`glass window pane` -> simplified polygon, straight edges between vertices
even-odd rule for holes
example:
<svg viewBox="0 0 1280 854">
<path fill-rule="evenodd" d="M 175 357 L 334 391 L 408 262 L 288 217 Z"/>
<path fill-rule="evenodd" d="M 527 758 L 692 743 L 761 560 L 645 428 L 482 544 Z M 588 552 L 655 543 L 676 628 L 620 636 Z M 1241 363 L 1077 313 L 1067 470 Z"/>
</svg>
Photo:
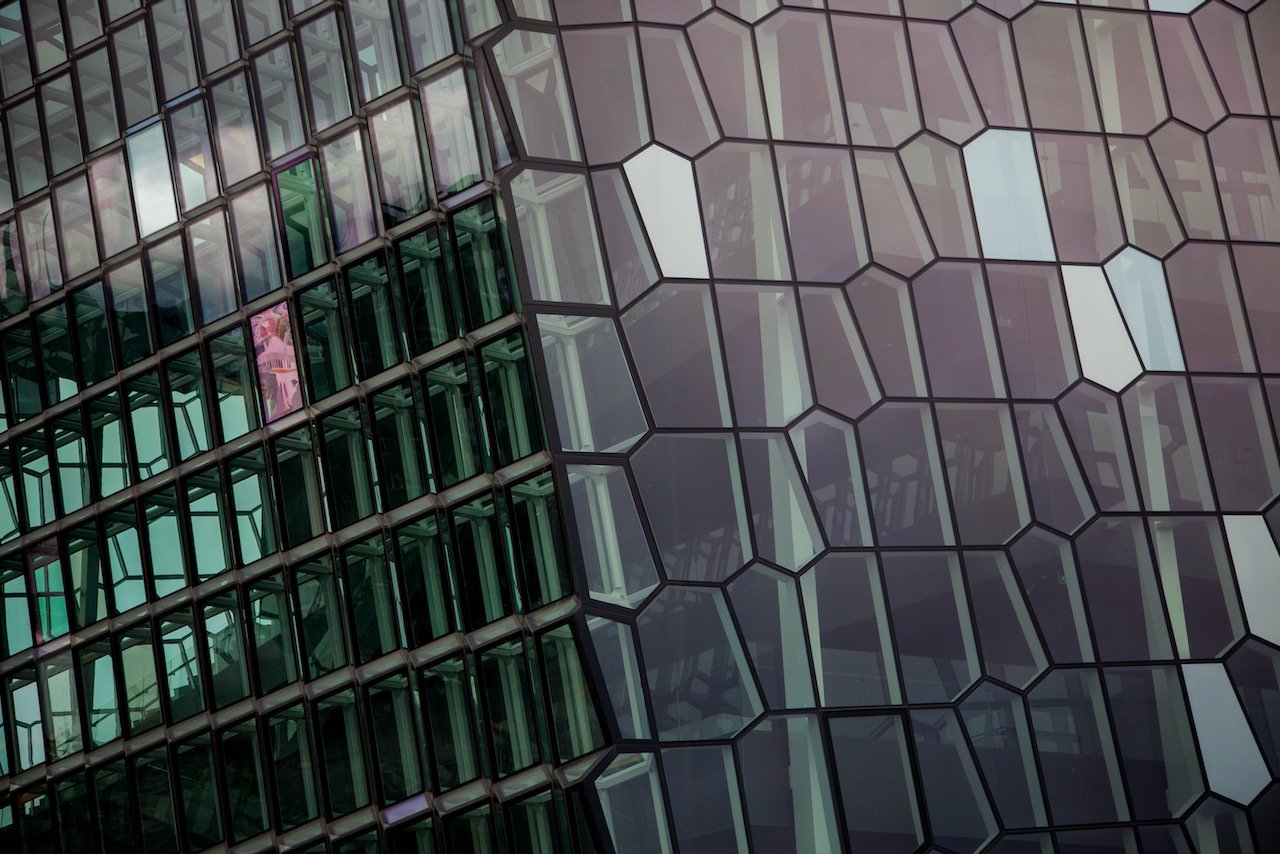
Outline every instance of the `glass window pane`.
<svg viewBox="0 0 1280 854">
<path fill-rule="evenodd" d="M 322 147 L 321 156 L 326 179 L 326 197 L 332 221 L 334 240 L 338 254 L 347 251 L 371 239 L 377 231 L 373 202 L 370 194 L 368 165 L 360 132 L 356 130 Z"/>
<path fill-rule="evenodd" d="M 274 160 L 295 150 L 305 142 L 305 132 L 292 53 L 286 43 L 258 56 L 254 61 L 254 68 L 265 126 L 264 130 L 268 160 Z M 250 122 L 238 121 L 239 126 L 248 127 Z M 220 126 L 226 121 L 220 112 L 219 117 Z M 237 110 L 243 101 L 237 98 Z"/>
<path fill-rule="evenodd" d="M 396 251 L 399 272 L 404 291 L 405 330 L 408 336 L 411 355 L 418 355 L 443 344 L 458 335 L 461 323 L 455 264 L 446 230 L 432 224 L 425 230 L 398 243 Z"/>
<path fill-rule="evenodd" d="M 514 310 L 518 299 L 510 280 L 511 265 L 505 223 L 499 220 L 492 197 L 486 197 L 455 214 L 452 219 L 452 238 L 458 254 L 460 283 L 465 302 L 466 330 L 474 329 Z"/>
<path fill-rule="evenodd" d="M 51 157 L 49 163 L 50 172 L 56 175 L 79 164 L 83 159 L 79 127 L 76 116 L 76 106 L 69 73 L 50 81 L 41 87 L 40 98 L 45 120 L 45 136 Z"/>
<path fill-rule="evenodd" d="M 213 444 L 209 421 L 209 397 L 198 351 L 193 350 L 170 361 L 167 366 L 167 377 L 170 393 L 171 413 L 176 427 L 177 447 L 180 458 L 185 460 L 210 450 Z"/>
<path fill-rule="evenodd" d="M 298 364 L 289 311 L 288 303 L 280 303 L 257 313 L 249 318 L 262 404 L 262 419 L 268 423 L 302 407 L 301 385 L 298 373 Z"/>
<path fill-rule="evenodd" d="M 421 646 L 457 628 L 459 624 L 458 601 L 452 568 L 451 553 L 445 541 L 446 532 L 441 530 L 441 522 L 437 516 L 431 515 L 401 528 L 394 534 L 400 580 L 402 585 L 406 630 L 410 647 Z"/>
<path fill-rule="evenodd" d="M 424 377 L 425 398 L 435 464 L 434 470 L 439 477 L 441 487 L 448 487 L 477 473 L 486 465 L 485 443 L 481 425 L 476 416 L 476 402 L 472 387 L 472 371 L 466 358 L 459 358 L 426 370 Z"/>
<path fill-rule="evenodd" d="M 289 548 L 298 545 L 322 532 L 325 524 L 323 502 L 309 427 L 304 426 L 275 440 L 273 450 L 277 475 L 277 505 L 281 510 L 280 522 L 283 548 Z"/>
<path fill-rule="evenodd" d="M 253 392 L 254 380 L 247 353 L 243 329 L 238 327 L 229 330 L 216 338 L 210 340 L 209 349 L 218 418 L 223 443 L 237 438 L 258 426 L 258 410 Z"/>
<path fill-rule="evenodd" d="M 280 287 L 282 283 L 277 231 L 272 213 L 272 203 L 266 183 L 259 185 L 231 199 L 229 205 L 232 224 L 233 244 L 240 276 L 241 292 L 244 301 L 251 301 Z"/>
<path fill-rule="evenodd" d="M 239 547 L 239 563 L 246 565 L 274 552 L 278 548 L 274 522 L 275 514 L 263 451 L 254 448 L 230 460 L 229 472 L 235 536 Z"/>
<path fill-rule="evenodd" d="M 515 612 L 518 606 L 512 570 L 507 559 L 504 519 L 499 519 L 500 506 L 491 493 L 483 496 L 453 510 L 451 517 L 454 543 L 458 559 L 458 570 L 467 629 L 473 630 Z"/>
<path fill-rule="evenodd" d="M 189 223 L 187 229 L 188 247 L 195 274 L 195 285 L 199 295 L 201 311 L 201 323 L 207 323 L 224 316 L 236 308 L 236 284 L 232 266 L 225 213 L 217 211 L 204 218 Z"/>
<path fill-rule="evenodd" d="M 322 204 L 316 183 L 314 160 L 308 158 L 277 174 L 276 179 L 286 239 L 285 245 L 289 278 L 296 278 L 324 263 L 327 258 L 327 233 L 321 208 Z"/>
<path fill-rule="evenodd" d="M 139 233 L 145 237 L 176 222 L 178 217 L 174 193 L 173 177 L 169 170 L 170 160 L 163 125 L 157 123 L 128 137 L 127 144 L 131 182 L 135 197 L 147 201 L 137 209 Z"/>
<path fill-rule="evenodd" d="M 295 705 L 267 719 L 268 747 L 267 765 L 270 769 L 279 809 L 279 820 L 284 828 L 292 828 L 317 816 L 319 809 L 315 769 L 311 756 L 311 744 L 306 718 L 301 705 Z"/>
<path fill-rule="evenodd" d="M 522 642 L 517 640 L 486 650 L 479 655 L 479 677 L 485 697 L 487 727 L 492 734 L 495 771 L 501 777 L 536 763 L 541 757 L 539 732 L 544 724 L 537 719 L 539 708 L 529 681 L 529 666 Z"/>
<path fill-rule="evenodd" d="M 296 573 L 299 631 L 299 646 L 303 654 L 305 669 L 308 678 L 313 679 L 346 665 L 348 661 L 342 615 L 343 606 L 339 598 L 331 558 L 327 555 L 298 569 Z"/>
<path fill-rule="evenodd" d="M 906 851 L 915 849 L 923 839 L 923 831 L 908 752 L 906 727 L 901 717 L 894 715 L 832 718 L 830 728 L 837 773 L 851 843 L 863 850 Z"/>
<path fill-rule="evenodd" d="M 248 589 L 249 617 L 254 648 L 253 660 L 256 666 L 257 682 L 263 692 L 270 692 L 298 680 L 299 668 L 287 594 L 279 575 L 274 575 L 254 582 Z"/>
<path fill-rule="evenodd" d="M 83 689 L 86 714 L 87 743 L 90 748 L 106 745 L 122 735 L 122 725 L 117 692 L 115 658 L 109 643 L 97 643 L 85 649 L 80 655 L 80 676 Z"/>
<path fill-rule="evenodd" d="M 342 552 L 345 572 L 344 592 L 351 605 L 354 648 L 356 663 L 361 665 L 403 646 L 403 630 L 399 619 L 400 604 L 394 582 L 395 566 L 389 559 L 382 538 L 379 534 L 347 548 Z"/>
<path fill-rule="evenodd" d="M 181 794 L 183 815 L 182 832 L 188 846 L 193 850 L 200 850 L 214 845 L 223 840 L 222 825 L 215 779 L 215 763 L 211 738 L 207 733 L 177 747 L 175 767 L 178 787 Z"/>
<path fill-rule="evenodd" d="M 373 100 L 400 84 L 401 80 L 396 34 L 393 24 L 390 5 L 374 0 L 354 0 L 348 7 L 354 42 L 352 50 L 355 56 L 362 103 Z"/>
<path fill-rule="evenodd" d="M 338 15 L 334 13 L 313 20 L 299 29 L 299 41 L 310 98 L 313 130 L 319 132 L 350 116 L 352 111 L 346 71 L 348 64 L 344 57 Z"/>
<path fill-rule="evenodd" d="M 370 409 L 377 466 L 385 508 L 394 508 L 428 492 L 430 484 L 427 470 L 425 420 L 409 385 L 402 383 L 380 392 L 370 399 Z"/>
<path fill-rule="evenodd" d="M 475 728 L 478 717 L 476 706 L 474 682 L 461 656 L 432 665 L 423 672 L 424 707 L 427 711 L 431 744 L 439 791 L 446 791 L 473 779 L 480 773 Z"/>
<path fill-rule="evenodd" d="M 407 99 L 370 116 L 369 123 L 373 152 L 378 168 L 379 184 L 384 225 L 391 226 L 426 210 L 432 200 L 424 174 L 421 150 L 421 137 L 413 103 Z"/>
<path fill-rule="evenodd" d="M 397 674 L 381 680 L 368 688 L 367 700 L 375 753 L 374 760 L 380 783 L 381 803 L 386 804 L 395 803 L 423 790 L 425 781 L 421 761 L 421 745 L 418 735 L 423 731 L 416 697 L 410 687 L 409 679 L 403 674 Z"/>
<path fill-rule="evenodd" d="M 255 173 L 262 167 L 250 95 L 246 76 L 242 71 L 211 86 L 212 106 L 216 127 L 215 131 L 219 149 L 224 181 L 228 185 L 233 185 Z"/>
<path fill-rule="evenodd" d="M 217 736 L 226 789 L 223 795 L 227 802 L 231 825 L 231 841 L 240 841 L 267 829 L 268 823 L 264 772 L 260 752 L 260 741 L 255 721 L 248 721 L 225 730 Z"/>
<path fill-rule="evenodd" d="M 138 240 L 124 154 L 124 150 L 117 150 L 92 162 L 89 168 L 89 176 L 92 192 L 95 217 L 104 257 L 110 257 L 136 244 Z"/>
</svg>

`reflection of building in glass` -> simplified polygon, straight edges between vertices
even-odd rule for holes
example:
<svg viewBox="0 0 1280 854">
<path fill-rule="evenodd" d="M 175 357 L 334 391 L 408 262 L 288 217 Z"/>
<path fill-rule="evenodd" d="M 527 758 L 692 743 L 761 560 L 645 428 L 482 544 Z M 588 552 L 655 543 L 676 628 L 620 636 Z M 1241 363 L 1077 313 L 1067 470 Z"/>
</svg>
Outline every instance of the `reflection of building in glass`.
<svg viewBox="0 0 1280 854">
<path fill-rule="evenodd" d="M 1280 409 L 1280 60 L 1280 0 L 105 0 L 0 0 L 0 846 L 7 850 L 552 852 L 1268 852 L 1280 837 L 1280 453 L 1275 438 Z"/>
</svg>

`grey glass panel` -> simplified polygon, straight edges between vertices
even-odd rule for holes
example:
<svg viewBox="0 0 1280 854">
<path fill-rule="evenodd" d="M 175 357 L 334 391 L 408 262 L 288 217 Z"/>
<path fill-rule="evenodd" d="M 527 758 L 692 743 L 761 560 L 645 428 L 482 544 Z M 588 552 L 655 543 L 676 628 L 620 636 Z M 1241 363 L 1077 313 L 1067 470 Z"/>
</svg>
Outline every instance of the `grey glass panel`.
<svg viewBox="0 0 1280 854">
<path fill-rule="evenodd" d="M 915 279 L 912 288 L 933 394 L 946 397 L 993 397 L 1003 394 L 1004 384 L 980 271 L 976 266 L 940 263 Z"/>
<path fill-rule="evenodd" d="M 1171 658 L 1172 651 L 1163 609 L 1145 531 L 1138 520 L 1101 517 L 1080 536 L 1077 545 L 1082 579 L 1101 660 L 1145 660 Z"/>
<path fill-rule="evenodd" d="M 182 210 L 186 212 L 218 194 L 217 172 L 203 102 L 196 100 L 171 112 L 169 118 L 177 169 L 179 194 L 182 201 Z"/>
<path fill-rule="evenodd" d="M 453 33 L 447 0 L 402 0 L 403 19 L 406 47 L 410 50 L 409 63 L 412 71 L 420 70 L 442 58 L 453 50 Z"/>
<path fill-rule="evenodd" d="M 887 553 L 882 556 L 887 597 L 892 620 L 907 701 L 914 703 L 951 701 L 979 677 L 979 661 L 958 559 L 954 554 L 905 553 Z"/>
<path fill-rule="evenodd" d="M 82 162 L 81 138 L 76 115 L 76 108 L 70 75 L 68 74 L 50 81 L 41 87 L 40 98 L 44 116 L 45 138 L 51 155 L 49 163 L 50 172 L 56 175 Z"/>
<path fill-rule="evenodd" d="M 573 466 L 567 467 L 579 551 L 586 569 L 589 595 L 598 600 L 631 607 L 637 605 L 660 580 L 641 522 L 625 469 L 611 466 Z"/>
<path fill-rule="evenodd" d="M 937 404 L 935 409 L 960 538 L 966 544 L 996 544 L 1008 541 L 1031 520 L 1011 419 L 1007 408 L 998 404 Z"/>
<path fill-rule="evenodd" d="M 847 292 L 857 323 L 864 336 L 884 393 L 891 396 L 925 396 L 924 368 L 917 337 L 910 292 L 906 282 L 889 273 L 874 269 L 860 276 L 847 286 Z"/>
<path fill-rule="evenodd" d="M 649 603 L 637 620 L 652 707 L 657 721 L 658 737 L 663 740 L 702 740 L 736 735 L 762 711 L 761 699 L 720 591 L 670 585 Z M 690 692 L 694 684 L 701 686 L 696 694 Z"/>
<path fill-rule="evenodd" d="M 1205 789 L 1197 760 L 1188 712 L 1181 691 L 1181 681 L 1174 666 L 1111 668 L 1104 671 L 1108 698 L 1115 725 L 1120 754 L 1136 820 L 1178 817 Z"/>
<path fill-rule="evenodd" d="M 997 832 L 995 817 L 961 731 L 955 712 L 950 710 L 912 711 L 911 723 L 932 834 L 935 841 L 957 852 L 975 852 Z"/>
<path fill-rule="evenodd" d="M 187 7 L 183 0 L 161 0 L 151 6 L 151 15 L 155 29 L 155 49 L 159 59 L 159 69 L 165 100 L 171 100 L 196 86 L 199 75 L 191 39 Z"/>
<path fill-rule="evenodd" d="M 592 650 L 602 673 L 602 688 L 611 707 L 607 709 L 617 726 L 619 734 L 624 738 L 651 738 L 646 690 L 642 686 L 634 636 L 631 628 L 603 617 L 591 616 L 587 621 Z"/>
<path fill-rule="evenodd" d="M 890 20 L 848 16 L 833 17 L 832 28 L 851 140 L 855 145 L 878 146 L 898 146 L 921 126 L 914 92 L 915 84 L 911 68 L 905 28 L 902 23 Z"/>
<path fill-rule="evenodd" d="M 640 29 L 640 45 L 653 129 L 654 139 L 688 156 L 694 156 L 714 141 L 719 135 L 690 47 L 683 33 L 673 30 L 645 27 Z"/>
<path fill-rule="evenodd" d="M 875 560 L 869 555 L 832 554 L 823 558 L 805 573 L 801 581 L 806 611 L 811 655 L 817 672 L 820 703 L 825 706 L 883 705 L 902 701 L 893 657 L 884 597 Z"/>
<path fill-rule="evenodd" d="M 610 302 L 599 245 L 593 221 L 594 215 L 585 179 L 579 175 L 528 170 L 512 181 L 517 221 L 529 274 L 529 288 L 534 299 L 561 302 L 575 302 L 604 304 Z"/>
<path fill-rule="evenodd" d="M 745 426 L 784 426 L 813 404 L 795 290 L 723 285 L 716 288 L 716 297 L 738 424 Z"/>
<path fill-rule="evenodd" d="M 760 557 L 793 572 L 797 571 L 822 549 L 820 533 L 788 444 L 783 434 L 747 434 L 740 439 L 756 546 Z"/>
<path fill-rule="evenodd" d="M 1032 13 L 1019 17 L 1013 28 L 1033 126 L 1095 132 L 1100 129 L 1080 22 L 1075 10 L 1047 6 L 1035 8 Z"/>
<path fill-rule="evenodd" d="M 988 265 L 987 279 L 1011 394 L 1018 397 L 1054 398 L 1077 376 L 1073 346 L 1061 281 L 1056 268 L 1026 265 Z"/>
<path fill-rule="evenodd" d="M 594 783 L 605 818 L 605 825 L 617 854 L 640 854 L 645 851 L 654 854 L 671 854 L 672 850 L 664 805 L 664 794 L 659 781 L 656 758 L 652 753 L 623 753 L 613 760 Z"/>
<path fill-rule="evenodd" d="M 1124 410 L 1145 501 L 1149 509 L 1159 511 L 1210 510 L 1214 503 L 1199 435 L 1196 428 L 1188 386 L 1184 379 L 1170 377 L 1143 377 L 1124 396 Z"/>
<path fill-rule="evenodd" d="M 157 111 L 157 90 L 151 67 L 151 53 L 144 19 L 138 19 L 129 25 L 112 33 L 112 40 L 125 122 L 125 126 L 132 126 L 146 119 Z"/>
<path fill-rule="evenodd" d="M 811 707 L 814 703 L 813 681 L 809 669 L 810 657 L 806 646 L 797 588 L 793 579 L 760 564 L 747 569 L 730 584 L 728 590 L 734 613 L 741 626 L 747 650 L 761 683 L 766 704 L 773 709 Z"/>
<path fill-rule="evenodd" d="M 603 170 L 592 173 L 592 185 L 596 201 L 596 215 L 609 265 L 610 278 L 613 283 L 618 304 L 626 305 L 654 284 L 658 278 L 653 256 L 640 223 L 639 216 L 621 172 L 617 170 Z"/>
<path fill-rule="evenodd" d="M 822 412 L 815 412 L 792 428 L 790 436 L 809 493 L 826 537 L 826 542 L 833 547 L 853 547 L 870 545 L 872 541 L 862 468 L 853 426 Z"/>
<path fill-rule="evenodd" d="M 1054 670 L 1029 693 L 1029 704 L 1037 751 L 1053 821 L 1064 824 L 1122 821 L 1129 817 L 1119 768 L 1103 698 L 1102 683 L 1096 670 Z"/>
<path fill-rule="evenodd" d="M 765 718 L 739 741 L 738 753 L 741 764 L 750 837 L 757 850 L 794 854 L 840 849 L 826 754 L 818 718 L 811 715 Z"/>
<path fill-rule="evenodd" d="M 1234 579 L 1228 567 L 1226 548 L 1221 527 L 1216 520 L 1196 517 L 1168 517 L 1148 521 L 1170 621 L 1178 655 L 1182 657 L 1213 657 L 1218 655 L 1243 632 L 1243 621 Z"/>
<path fill-rule="evenodd" d="M 212 107 L 223 175 L 226 184 L 233 185 L 261 169 L 261 160 L 246 75 L 242 71 L 211 86 Z"/>
<path fill-rule="evenodd" d="M 443 196 L 462 189 L 479 180 L 481 169 L 472 112 L 472 105 L 463 70 L 460 66 L 423 84 L 422 89 L 437 190 Z"/>
<path fill-rule="evenodd" d="M 169 170 L 170 159 L 167 148 L 163 125 L 155 124 L 132 135 L 127 140 L 130 177 L 135 198 L 147 200 L 145 204 L 137 207 L 139 233 L 145 237 L 177 221 L 177 212 L 174 194 L 173 177 Z"/>
<path fill-rule="evenodd" d="M 776 149 L 781 186 L 791 244 L 796 257 L 796 274 L 799 279 L 826 282 L 842 282 L 869 260 L 860 203 L 855 188 L 852 165 L 847 153 L 833 149 L 787 146 Z"/>
<path fill-rule="evenodd" d="M 902 275 L 913 275 L 934 257 L 934 252 L 900 160 L 890 152 L 862 150 L 855 155 L 855 162 L 874 261 Z"/>
<path fill-rule="evenodd" d="M 743 143 L 724 143 L 699 158 L 696 169 L 701 198 L 703 218 L 713 271 L 717 277 L 774 280 L 790 277 L 790 269 L 778 200 L 778 193 L 773 161 L 765 147 Z"/>
<path fill-rule="evenodd" d="M 1033 749 L 1030 725 L 1024 701 L 1016 694 L 992 683 L 983 683 L 960 704 L 960 713 L 968 739 L 992 796 L 993 803 L 1004 824 L 1009 827 L 1024 827 L 1045 824 L 1046 819 Z"/>
<path fill-rule="evenodd" d="M 989 130 L 964 147 L 964 156 L 983 252 L 993 258 L 1052 261 L 1056 256 L 1030 134 L 1004 130 Z"/>
<path fill-rule="evenodd" d="M 1256 640 L 1249 640 L 1233 653 L 1227 661 L 1227 667 L 1236 688 L 1242 707 L 1255 731 L 1262 751 L 1273 767 L 1280 758 L 1280 654 Z"/>
<path fill-rule="evenodd" d="M 730 439 L 704 434 L 660 434 L 652 437 L 635 452 L 632 463 L 644 507 L 667 573 L 672 579 L 721 581 L 730 575 L 752 558 L 736 449 Z M 683 488 L 673 492 L 669 484 L 683 482 Z"/>
<path fill-rule="evenodd" d="M 721 13 L 713 13 L 702 18 L 689 28 L 689 36 L 712 103 L 724 133 L 729 136 L 760 138 L 766 135 L 763 101 L 756 71 L 757 63 L 750 30 L 740 22 Z"/>
<path fill-rule="evenodd" d="M 424 172 L 418 123 L 412 101 L 404 100 L 370 117 L 369 126 L 374 156 L 377 163 L 382 211 L 384 223 L 389 226 L 422 212 L 430 202 L 430 194 Z"/>
<path fill-rule="evenodd" d="M 340 253 L 348 251 L 371 239 L 377 232 L 375 212 L 370 190 L 368 163 L 365 156 L 362 135 L 356 130 L 332 141 L 322 148 L 321 155 L 325 176 L 326 200 L 333 228 L 332 234 L 336 251 Z"/>
<path fill-rule="evenodd" d="M 634 32 L 628 29 L 603 29 L 569 30 L 562 34 L 565 62 L 573 88 L 573 101 L 580 119 L 586 157 L 591 162 L 621 161 L 642 146 L 649 138 L 643 87 L 639 64 L 639 51 Z"/>
<path fill-rule="evenodd" d="M 254 69 L 265 127 L 264 132 L 268 157 L 273 160 L 298 148 L 303 142 L 305 133 L 293 58 L 286 43 L 260 55 L 254 59 Z"/>
<path fill-rule="evenodd" d="M 559 431 L 560 447 L 567 451 L 617 452 L 629 449 L 648 429 L 623 353 L 616 326 L 611 320 L 598 317 L 538 314 L 541 346 Z"/>
<path fill-rule="evenodd" d="M 90 164 L 88 173 L 94 202 L 94 208 L 104 257 L 109 257 L 136 244 L 137 240 L 133 204 L 130 197 L 130 189 L 123 151 L 117 150 L 98 159 Z"/>
<path fill-rule="evenodd" d="M 928 136 L 919 136 L 901 150 L 903 165 L 938 254 L 944 256 L 974 257 L 979 254 L 977 233 L 964 174 L 962 150 L 956 146 Z"/>
<path fill-rule="evenodd" d="M 75 65 L 80 101 L 80 112 L 84 116 L 85 132 L 85 146 L 87 150 L 96 150 L 119 137 L 118 115 L 108 49 L 100 48 L 91 53 L 80 56 Z"/>
<path fill-rule="evenodd" d="M 278 237 L 271 209 L 271 200 L 267 183 L 259 185 L 231 199 L 229 207 L 232 221 L 233 238 L 240 281 L 242 298 L 248 302 L 280 287 L 282 283 Z"/>
<path fill-rule="evenodd" d="M 530 156 L 572 160 L 580 159 L 576 128 L 572 116 L 564 71 L 556 38 L 550 34 L 516 30 L 491 47 L 497 69 L 505 87 L 526 153 Z"/>
<path fill-rule="evenodd" d="M 1098 507 L 1102 511 L 1139 509 L 1136 485 L 1130 452 L 1125 435 L 1118 402 L 1113 394 L 1085 385 L 1079 385 L 1060 400 L 1059 409 L 1071 440 L 1083 468 Z"/>
<path fill-rule="evenodd" d="M 1193 242 L 1177 250 L 1168 260 L 1166 269 L 1173 306 L 1184 349 L 1187 369 L 1193 371 L 1247 372 L 1255 370 L 1247 324 L 1229 254 L 1224 246 Z M 1266 352 L 1267 336 L 1259 336 L 1260 355 Z"/>
<path fill-rule="evenodd" d="M 711 850 L 744 850 L 747 844 L 743 816 L 743 809 L 739 796 L 734 758 L 730 748 L 722 746 L 669 748 L 661 753 L 674 821 L 674 837 L 678 845 Z"/>
<path fill-rule="evenodd" d="M 954 541 L 947 504 L 943 471 L 931 414 L 928 406 L 904 403 L 889 403 L 878 408 L 862 421 L 858 430 L 871 506 L 880 545 L 951 545 Z"/>
<path fill-rule="evenodd" d="M 902 718 L 896 715 L 831 718 L 830 723 L 832 746 L 850 841 L 859 850 L 873 850 L 893 854 L 914 852 L 925 839 L 908 752 L 906 728 Z"/>
<path fill-rule="evenodd" d="M 642 384 L 646 400 L 657 427 L 726 427 L 731 423 L 724 367 L 720 353 L 719 336 L 713 314 L 710 288 L 703 285 L 663 283 L 622 316 L 628 346 Z"/>
<path fill-rule="evenodd" d="M 1245 720 L 1240 700 L 1230 686 L 1227 670 L 1220 663 L 1184 664 L 1182 669 L 1209 790 L 1243 803 L 1251 802 L 1267 783 L 1269 776 L 1257 743 Z"/>
</svg>

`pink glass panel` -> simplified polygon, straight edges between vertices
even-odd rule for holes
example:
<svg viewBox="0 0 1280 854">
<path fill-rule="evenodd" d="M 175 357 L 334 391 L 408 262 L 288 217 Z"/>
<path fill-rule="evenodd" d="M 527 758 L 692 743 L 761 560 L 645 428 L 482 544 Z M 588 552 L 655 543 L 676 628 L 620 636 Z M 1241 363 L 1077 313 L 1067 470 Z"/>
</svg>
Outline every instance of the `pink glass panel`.
<svg viewBox="0 0 1280 854">
<path fill-rule="evenodd" d="M 296 352 L 287 304 L 281 303 L 255 314 L 251 320 L 253 343 L 261 393 L 264 422 L 270 422 L 301 408 L 302 402 Z"/>
</svg>

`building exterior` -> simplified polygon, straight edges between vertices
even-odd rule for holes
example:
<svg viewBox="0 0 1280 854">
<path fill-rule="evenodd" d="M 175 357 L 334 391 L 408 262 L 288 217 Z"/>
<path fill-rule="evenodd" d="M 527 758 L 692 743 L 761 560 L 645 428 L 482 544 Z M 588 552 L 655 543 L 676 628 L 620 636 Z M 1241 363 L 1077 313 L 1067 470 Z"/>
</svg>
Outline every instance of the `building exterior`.
<svg viewBox="0 0 1280 854">
<path fill-rule="evenodd" d="M 660 852 L 1261 853 L 1280 849 L 1280 164 L 1280 0 L 11 0 L 0 7 L 0 728 L 0 851 Z"/>
</svg>

